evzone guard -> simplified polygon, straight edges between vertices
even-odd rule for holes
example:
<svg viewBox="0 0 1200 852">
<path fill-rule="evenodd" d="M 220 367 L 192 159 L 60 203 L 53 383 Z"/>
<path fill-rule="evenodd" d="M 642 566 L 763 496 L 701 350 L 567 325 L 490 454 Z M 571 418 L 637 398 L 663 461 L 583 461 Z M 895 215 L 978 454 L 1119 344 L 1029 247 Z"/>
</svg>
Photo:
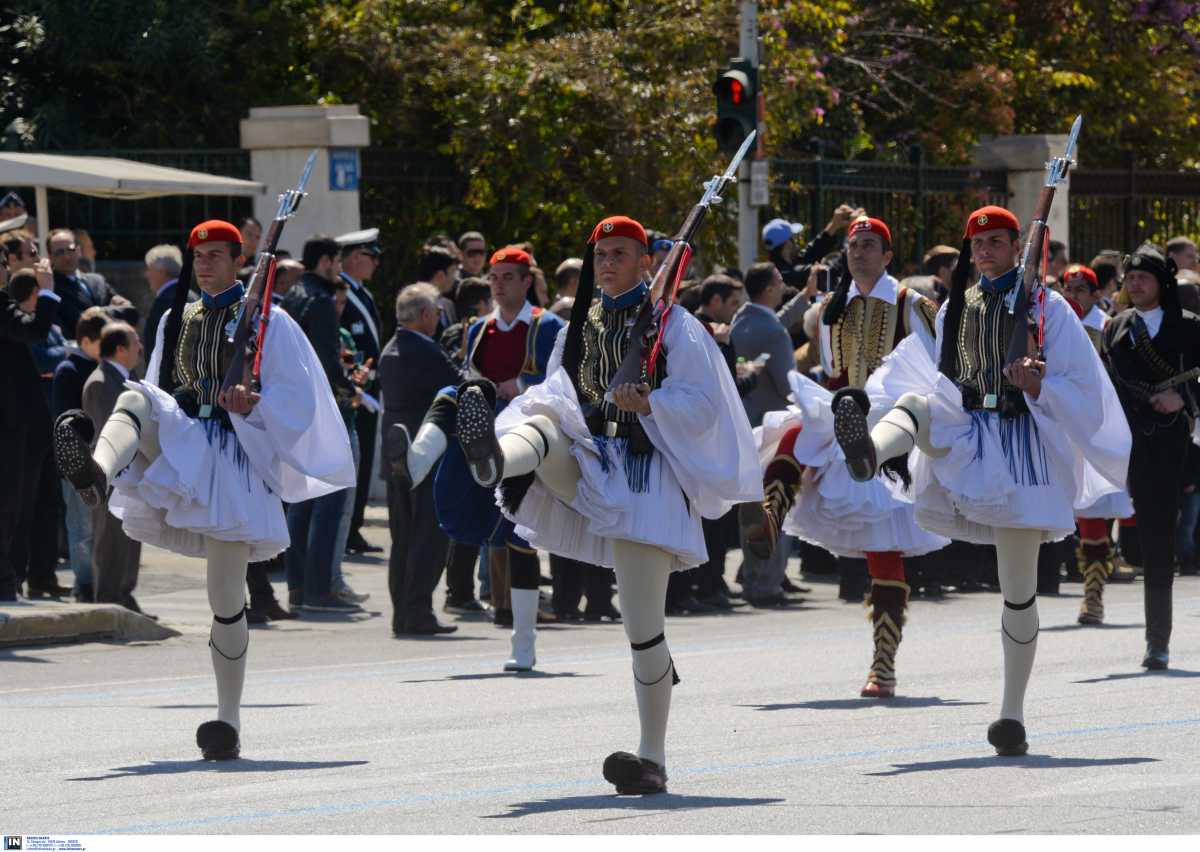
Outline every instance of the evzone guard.
<svg viewBox="0 0 1200 852">
<path fill-rule="evenodd" d="M 875 650 L 861 697 L 890 698 L 896 694 L 895 659 L 905 621 L 909 592 L 902 558 L 936 551 L 949 543 L 947 538 L 922 530 L 915 522 L 912 501 L 902 493 L 907 472 L 884 470 L 864 483 L 851 479 L 834 436 L 833 391 L 848 387 L 859 389 L 899 343 L 911 335 L 933 358 L 935 305 L 920 295 L 902 286 L 885 270 L 892 257 L 890 230 L 882 220 L 862 216 L 850 225 L 842 278 L 830 298 L 809 309 L 820 314 L 819 341 L 821 363 L 827 378 L 824 388 L 796 370 L 789 373 L 794 404 L 784 411 L 768 413 L 755 433 L 765 465 L 763 503 L 745 505 L 739 509 L 744 539 L 754 554 L 766 559 L 773 552 L 780 530 L 820 546 L 842 557 L 866 558 L 872 586 L 868 602 Z"/>
<path fill-rule="evenodd" d="M 1114 519 L 1124 520 L 1133 516 L 1133 505 L 1127 491 L 1123 490 L 1104 495 L 1091 505 L 1076 509 L 1076 523 L 1079 536 L 1078 567 L 1083 579 L 1084 595 L 1077 618 L 1078 624 L 1095 625 L 1104 622 L 1103 592 L 1108 579 L 1115 570 L 1115 548 L 1111 536 L 1111 524 Z M 1079 316 L 1090 341 L 1097 353 L 1101 353 L 1103 332 L 1109 317 L 1099 308 L 1100 290 L 1096 274 L 1089 266 L 1073 263 L 1064 271 L 1062 285 L 1067 301 Z"/>
<path fill-rule="evenodd" d="M 129 381 L 105 424 L 93 424 L 81 410 L 64 412 L 54 426 L 54 448 L 59 468 L 89 506 L 107 503 L 129 537 L 187 556 L 205 557 L 208 595 L 213 617 L 209 643 L 217 687 L 217 719 L 200 724 L 195 738 L 205 760 L 229 760 L 240 755 L 240 709 L 249 639 L 244 594 L 247 562 L 269 559 L 288 548 L 289 537 L 282 504 L 302 501 L 355 485 L 355 472 L 348 436 L 320 362 L 303 332 L 284 311 L 273 312 L 260 347 L 261 392 L 245 382 L 221 387 L 239 348 L 233 339 L 247 300 L 246 288 L 234 277 L 244 261 L 241 234 L 233 224 L 213 219 L 197 225 L 190 233 L 181 282 L 193 271 L 202 299 L 186 305 L 187 285 L 177 287 L 181 296 L 159 326 L 158 338 L 144 382 Z"/>
<path fill-rule="evenodd" d="M 1141 665 L 1150 670 L 1167 669 L 1169 662 L 1169 642 L 1172 630 L 1172 590 L 1175 567 L 1175 535 L 1185 471 L 1184 461 L 1191 438 L 1192 424 L 1200 412 L 1196 379 L 1200 369 L 1200 317 L 1180 307 L 1175 262 L 1147 243 L 1125 259 L 1123 287 L 1133 305 L 1113 318 L 1103 331 L 1102 354 L 1120 398 L 1132 435 L 1132 452 L 1129 459 L 1129 491 L 1137 514 L 1144 572 L 1145 654 Z"/>
<path fill-rule="evenodd" d="M 700 518 L 720 517 L 738 502 L 762 499 L 753 437 L 730 372 L 712 337 L 695 318 L 643 282 L 651 262 L 644 227 L 630 218 L 615 215 L 598 223 L 590 236 L 571 321 L 558 340 L 544 381 L 516 397 L 497 419 L 485 384 L 469 381 L 458 392 L 458 437 L 473 475 L 482 486 L 497 486 L 504 510 L 530 545 L 587 563 L 614 568 L 626 634 L 630 642 L 641 735 L 637 753 L 615 752 L 604 761 L 603 775 L 620 793 L 648 794 L 666 791 L 665 735 L 673 685 L 679 679 L 664 635 L 666 586 L 670 573 L 700 564 L 708 558 Z M 613 381 L 639 341 L 639 319 L 656 304 L 663 305 L 660 358 L 638 358 L 640 382 Z M 673 251 L 676 259 L 692 232 L 685 228 Z M 660 276 L 679 266 L 669 257 Z M 591 303 L 597 283 L 603 295 Z"/>
<path fill-rule="evenodd" d="M 1124 489 L 1130 438 L 1113 387 L 1076 315 L 1060 295 L 1034 284 L 1036 256 L 1018 267 L 1020 225 L 1014 213 L 990 205 L 970 214 L 948 300 L 937 316 L 935 361 L 917 338 L 906 339 L 866 383 L 865 392 L 846 387 L 834 396 L 835 431 L 853 478 L 869 481 L 887 461 L 909 456 L 917 522 L 926 529 L 948 537 L 995 546 L 1003 603 L 1001 626 L 1004 673 L 1000 718 L 989 726 L 987 738 L 1000 756 L 1023 755 L 1028 748 L 1024 723 L 1024 698 L 1034 659 L 1039 626 L 1036 598 L 1036 567 L 1040 543 L 1063 538 L 1075 529 L 1074 509 Z M 1053 172 L 1040 201 L 1028 242 L 1039 247 L 1056 180 Z M 972 258 L 982 276 L 970 287 L 967 276 Z M 887 411 L 872 428 L 867 417 L 878 407 Z"/>
</svg>

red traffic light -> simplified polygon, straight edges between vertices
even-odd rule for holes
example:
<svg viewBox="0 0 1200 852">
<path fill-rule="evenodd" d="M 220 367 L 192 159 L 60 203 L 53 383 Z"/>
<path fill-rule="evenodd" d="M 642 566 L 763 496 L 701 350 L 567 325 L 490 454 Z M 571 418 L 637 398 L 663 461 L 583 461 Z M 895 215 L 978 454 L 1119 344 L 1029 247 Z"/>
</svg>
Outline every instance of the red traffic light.
<svg viewBox="0 0 1200 852">
<path fill-rule="evenodd" d="M 744 88 L 741 82 L 735 79 L 731 79 L 728 86 L 730 99 L 733 104 L 738 105 L 742 103 L 744 95 Z"/>
</svg>

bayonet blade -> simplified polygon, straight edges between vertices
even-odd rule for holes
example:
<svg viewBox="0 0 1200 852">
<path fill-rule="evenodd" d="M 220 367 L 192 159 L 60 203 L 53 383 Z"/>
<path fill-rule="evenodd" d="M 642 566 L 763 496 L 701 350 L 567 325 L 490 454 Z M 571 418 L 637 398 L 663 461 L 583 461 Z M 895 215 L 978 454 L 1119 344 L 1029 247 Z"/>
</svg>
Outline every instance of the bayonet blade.
<svg viewBox="0 0 1200 852">
<path fill-rule="evenodd" d="M 1082 120 L 1081 114 L 1076 117 L 1073 123 L 1065 153 L 1063 157 L 1073 163 L 1078 136 L 1081 128 Z"/>
<path fill-rule="evenodd" d="M 740 164 L 747 153 L 757 134 L 757 130 L 752 130 L 745 139 L 722 177 L 722 182 L 727 182 L 733 179 Z"/>
<path fill-rule="evenodd" d="M 299 182 L 297 186 L 297 190 L 300 194 L 305 192 L 315 165 L 318 151 L 314 149 L 307 159 L 306 164 Z"/>
</svg>

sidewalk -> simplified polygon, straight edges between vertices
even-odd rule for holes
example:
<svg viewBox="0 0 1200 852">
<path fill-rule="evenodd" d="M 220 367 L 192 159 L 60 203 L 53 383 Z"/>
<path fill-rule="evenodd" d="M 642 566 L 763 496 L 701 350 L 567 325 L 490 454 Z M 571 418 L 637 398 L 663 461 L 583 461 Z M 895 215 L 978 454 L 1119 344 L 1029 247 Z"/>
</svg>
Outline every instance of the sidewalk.
<svg viewBox="0 0 1200 852">
<path fill-rule="evenodd" d="M 143 546 L 139 582 L 134 594 L 143 610 L 158 617 L 158 622 L 114 604 L 80 604 L 70 600 L 22 600 L 17 603 L 0 603 L 0 647 L 109 640 L 124 641 L 157 641 L 185 635 L 208 635 L 212 617 L 207 598 L 204 559 L 181 556 L 152 546 Z M 387 604 L 387 550 L 383 553 L 346 558 L 342 570 L 356 590 L 372 593 L 367 609 Z M 368 505 L 362 534 L 372 544 L 386 548 L 390 543 L 386 522 L 386 505 Z M 277 596 L 286 608 L 288 590 L 281 574 L 271 578 Z M 69 567 L 59 571 L 59 584 L 71 586 L 74 580 Z M 271 622 L 271 629 L 298 628 L 303 621 Z"/>
</svg>

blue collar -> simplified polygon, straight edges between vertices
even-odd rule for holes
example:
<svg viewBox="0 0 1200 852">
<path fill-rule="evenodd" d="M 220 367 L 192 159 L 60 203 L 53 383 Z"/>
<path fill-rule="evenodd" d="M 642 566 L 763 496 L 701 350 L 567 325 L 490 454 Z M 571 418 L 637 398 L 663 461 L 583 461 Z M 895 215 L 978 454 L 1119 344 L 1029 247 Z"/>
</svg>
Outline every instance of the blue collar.
<svg viewBox="0 0 1200 852">
<path fill-rule="evenodd" d="M 216 296 L 212 296 L 203 291 L 201 297 L 205 308 L 210 310 L 221 309 L 240 301 L 244 295 L 245 291 L 244 285 L 239 282 Z"/>
<path fill-rule="evenodd" d="M 1011 289 L 1018 280 L 1018 276 L 1019 268 L 1015 267 L 995 280 L 991 280 L 981 274 L 980 283 L 981 288 L 987 293 L 994 295 L 1004 293 Z"/>
<path fill-rule="evenodd" d="M 602 293 L 602 304 L 604 309 L 611 311 L 621 310 L 642 303 L 649 289 L 645 282 L 640 282 L 635 286 L 614 298 Z"/>
<path fill-rule="evenodd" d="M 362 284 L 343 271 L 339 273 L 340 277 L 349 284 L 356 293 L 362 288 Z"/>
</svg>

